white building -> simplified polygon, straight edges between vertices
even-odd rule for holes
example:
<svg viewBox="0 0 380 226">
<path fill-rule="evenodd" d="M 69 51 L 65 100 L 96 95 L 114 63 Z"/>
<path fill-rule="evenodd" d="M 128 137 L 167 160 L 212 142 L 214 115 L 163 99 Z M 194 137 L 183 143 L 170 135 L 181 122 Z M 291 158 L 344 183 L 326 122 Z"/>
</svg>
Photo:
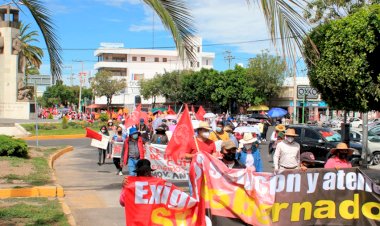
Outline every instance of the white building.
<svg viewBox="0 0 380 226">
<path fill-rule="evenodd" d="M 135 103 L 135 97 L 140 95 L 139 88 L 139 80 L 144 79 L 151 79 L 157 74 L 179 70 L 187 69 L 198 70 L 205 68 L 209 69 L 213 68 L 215 53 L 207 52 L 202 52 L 202 42 L 199 37 L 197 40 L 197 45 L 194 50 L 197 58 L 197 62 L 181 61 L 176 50 L 142 49 L 134 49 L 124 48 L 123 43 L 101 43 L 100 48 L 95 51 L 95 54 L 98 58 L 98 62 L 95 64 L 94 69 L 99 71 L 104 70 L 111 71 L 116 78 L 124 78 L 127 80 L 128 86 L 124 94 L 113 97 L 112 104 L 115 105 L 132 107 Z M 95 104 L 106 104 L 106 97 L 97 97 L 95 100 Z M 141 98 L 143 104 L 152 104 L 152 99 L 146 100 Z M 156 103 L 161 103 L 165 102 L 165 98 L 157 98 Z"/>
</svg>

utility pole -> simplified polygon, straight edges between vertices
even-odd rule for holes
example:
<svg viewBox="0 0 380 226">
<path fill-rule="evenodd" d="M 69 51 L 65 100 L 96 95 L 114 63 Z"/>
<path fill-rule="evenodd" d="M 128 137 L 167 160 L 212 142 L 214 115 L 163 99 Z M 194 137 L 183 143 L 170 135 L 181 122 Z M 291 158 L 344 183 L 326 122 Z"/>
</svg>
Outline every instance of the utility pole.
<svg viewBox="0 0 380 226">
<path fill-rule="evenodd" d="M 231 62 L 232 60 L 236 58 L 235 57 L 231 55 L 231 51 L 229 50 L 228 50 L 224 52 L 228 55 L 223 58 L 228 61 L 229 68 L 230 70 Z"/>
<path fill-rule="evenodd" d="M 80 62 L 82 67 L 82 69 L 80 73 L 79 74 L 79 82 L 80 80 L 79 89 L 80 87 L 79 91 L 79 95 L 78 108 L 78 113 L 79 113 L 82 111 L 81 106 L 81 96 L 82 86 L 85 81 L 86 72 L 84 72 L 84 61 L 82 60 L 74 60 L 74 62 Z"/>
<path fill-rule="evenodd" d="M 75 78 L 73 73 L 73 69 L 72 65 L 66 65 L 68 66 L 63 66 L 63 68 L 70 68 L 70 76 L 68 78 L 70 82 L 70 85 L 73 86 L 73 83 Z"/>
</svg>

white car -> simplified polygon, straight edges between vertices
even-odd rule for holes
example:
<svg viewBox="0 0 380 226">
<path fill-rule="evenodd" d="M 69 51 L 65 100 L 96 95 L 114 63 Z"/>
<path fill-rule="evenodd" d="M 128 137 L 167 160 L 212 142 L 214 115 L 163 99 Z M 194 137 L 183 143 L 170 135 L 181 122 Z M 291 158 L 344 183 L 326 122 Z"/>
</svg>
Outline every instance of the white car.
<svg viewBox="0 0 380 226">
<path fill-rule="evenodd" d="M 369 154 L 368 162 L 371 164 L 376 165 L 380 164 L 380 134 L 379 136 L 380 127 L 374 128 L 369 130 L 368 133 L 368 149 L 369 151 L 368 156 Z M 350 140 L 356 142 L 362 142 L 362 133 L 360 130 L 351 128 L 350 131 Z M 339 133 L 340 133 L 340 129 L 334 129 Z"/>
<path fill-rule="evenodd" d="M 363 121 L 361 119 L 357 118 L 351 118 L 350 121 L 351 126 L 354 128 L 362 128 L 363 124 Z"/>
</svg>

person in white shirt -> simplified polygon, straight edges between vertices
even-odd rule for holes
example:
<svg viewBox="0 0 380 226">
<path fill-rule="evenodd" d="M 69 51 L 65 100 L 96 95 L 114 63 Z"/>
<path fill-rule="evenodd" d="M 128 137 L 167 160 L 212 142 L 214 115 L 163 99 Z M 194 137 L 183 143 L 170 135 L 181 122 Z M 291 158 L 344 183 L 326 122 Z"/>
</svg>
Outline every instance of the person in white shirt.
<svg viewBox="0 0 380 226">
<path fill-rule="evenodd" d="M 295 132 L 295 130 L 290 128 L 286 131 L 285 136 L 285 140 L 277 144 L 273 159 L 274 165 L 274 173 L 280 173 L 284 171 L 285 170 L 298 169 L 300 164 L 300 146 L 296 141 L 295 143 L 294 138 L 298 136 Z"/>
</svg>

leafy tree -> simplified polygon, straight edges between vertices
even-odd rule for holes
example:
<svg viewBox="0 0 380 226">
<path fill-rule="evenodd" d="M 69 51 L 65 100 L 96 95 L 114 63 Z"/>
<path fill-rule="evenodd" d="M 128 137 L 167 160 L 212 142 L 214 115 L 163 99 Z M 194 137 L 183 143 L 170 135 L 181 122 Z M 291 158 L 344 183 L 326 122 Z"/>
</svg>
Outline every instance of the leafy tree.
<svg viewBox="0 0 380 226">
<path fill-rule="evenodd" d="M 211 97 L 212 87 L 207 86 L 206 82 L 208 78 L 216 77 L 219 76 L 219 72 L 213 69 L 205 69 L 203 68 L 199 71 L 186 71 L 182 72 L 181 82 L 182 87 L 180 96 L 182 102 L 193 103 L 204 103 L 211 102 Z"/>
<path fill-rule="evenodd" d="M 166 72 L 161 76 L 160 87 L 161 87 L 160 92 L 166 99 L 172 101 L 176 103 L 180 101 L 181 89 L 182 88 L 181 83 L 182 72 L 180 71 L 174 71 L 172 72 Z"/>
<path fill-rule="evenodd" d="M 241 105 L 246 105 L 250 103 L 254 100 L 255 93 L 255 89 L 252 85 L 254 84 L 252 80 L 250 80 L 246 73 L 246 69 L 237 65 L 234 70 L 228 70 L 224 72 L 220 72 L 219 76 L 215 76 L 207 78 L 206 83 L 209 90 L 211 90 L 211 100 L 221 106 L 227 108 L 231 111 L 231 104 L 235 103 Z"/>
<path fill-rule="evenodd" d="M 63 84 L 63 82 L 59 80 L 60 81 L 57 81 L 55 85 L 52 86 L 47 88 L 42 97 L 42 106 L 46 107 L 50 107 L 54 105 L 58 105 L 62 104 L 67 107 L 70 103 L 74 103 L 75 97 L 74 91 L 67 86 Z"/>
<path fill-rule="evenodd" d="M 113 78 L 112 73 L 108 71 L 101 71 L 97 73 L 96 73 L 95 77 L 92 79 L 91 84 L 91 88 L 94 90 L 94 94 L 99 97 L 104 96 L 107 98 L 107 106 L 108 110 L 109 110 L 112 103 L 112 97 L 121 93 L 127 86 L 126 79 L 117 79 Z"/>
<path fill-rule="evenodd" d="M 156 98 L 161 95 L 161 91 L 162 77 L 161 75 L 156 75 L 154 78 L 150 79 L 146 79 L 140 80 L 140 93 L 143 97 L 145 99 L 153 98 L 153 109 L 155 106 L 156 102 Z"/>
<path fill-rule="evenodd" d="M 304 17 L 312 24 L 320 24 L 331 20 L 340 19 L 346 16 L 355 12 L 359 9 L 365 6 L 374 4 L 378 4 L 380 1 L 378 0 L 354 0 L 356 1 L 348 0 L 314 0 L 307 2 L 306 8 L 304 12 Z"/>
<path fill-rule="evenodd" d="M 380 68 L 377 62 L 380 56 L 380 5 L 374 5 L 369 7 L 363 8 L 357 12 L 342 19 L 337 20 L 318 26 L 311 31 L 310 37 L 316 45 L 319 52 L 319 56 L 309 49 L 313 48 L 307 43 L 305 46 L 304 52 L 307 57 L 306 61 L 308 68 L 308 74 L 311 83 L 321 94 L 323 99 L 332 107 L 339 109 L 365 112 L 371 110 L 380 110 Z"/>
<path fill-rule="evenodd" d="M 252 80 L 250 81 L 255 81 L 255 84 L 251 84 L 250 86 L 254 86 L 257 90 L 256 94 L 256 98 L 252 103 L 256 105 L 270 100 L 274 96 L 278 95 L 284 80 L 287 74 L 287 68 L 286 63 L 281 57 L 277 56 L 273 56 L 268 53 L 270 52 L 266 50 L 259 54 L 254 58 L 250 59 L 247 71 L 247 75 Z"/>
<path fill-rule="evenodd" d="M 20 30 L 20 36 L 21 45 L 20 58 L 23 58 L 24 65 L 21 66 L 25 69 L 25 74 L 28 75 L 36 70 L 36 68 L 38 72 L 38 69 L 42 63 L 41 59 L 44 55 L 42 49 L 36 46 L 32 45 L 33 42 L 38 42 L 40 41 L 36 38 L 38 35 L 37 31 L 29 31 L 30 27 L 30 24 L 25 25 L 21 23 Z"/>
</svg>

